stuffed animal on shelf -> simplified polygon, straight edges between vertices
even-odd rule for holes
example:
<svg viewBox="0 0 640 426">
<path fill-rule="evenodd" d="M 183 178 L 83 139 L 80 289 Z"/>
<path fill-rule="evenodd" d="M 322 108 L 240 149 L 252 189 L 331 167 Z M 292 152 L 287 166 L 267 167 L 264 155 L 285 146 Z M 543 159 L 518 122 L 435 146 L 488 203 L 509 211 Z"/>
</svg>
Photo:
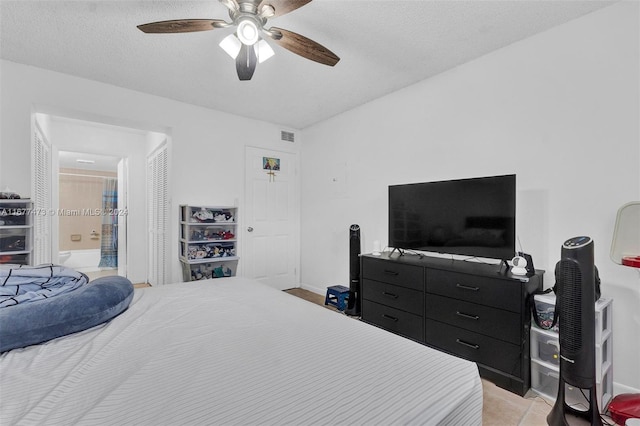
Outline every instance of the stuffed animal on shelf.
<svg viewBox="0 0 640 426">
<path fill-rule="evenodd" d="M 201 241 L 205 239 L 206 239 L 206 232 L 205 232 L 198 230 L 192 230 L 191 236 L 190 239 L 194 241 Z"/>
<path fill-rule="evenodd" d="M 217 211 L 214 216 L 214 221 L 219 223 L 220 222 L 233 222 L 234 220 L 233 214 L 229 211 L 223 210 L 225 211 Z"/>
<path fill-rule="evenodd" d="M 214 220 L 214 216 L 212 211 L 207 209 L 201 208 L 201 209 L 193 213 L 192 217 L 198 222 L 209 222 Z"/>
<path fill-rule="evenodd" d="M 222 231 L 220 234 L 220 238 L 224 240 L 226 240 L 233 239 L 235 236 L 232 232 L 228 231 Z"/>
</svg>

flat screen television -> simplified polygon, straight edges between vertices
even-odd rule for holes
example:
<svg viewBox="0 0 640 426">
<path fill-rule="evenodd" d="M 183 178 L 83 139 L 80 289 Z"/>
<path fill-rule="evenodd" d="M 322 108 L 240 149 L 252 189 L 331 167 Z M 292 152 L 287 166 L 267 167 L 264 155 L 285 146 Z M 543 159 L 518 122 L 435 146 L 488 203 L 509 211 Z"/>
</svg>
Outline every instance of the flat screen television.
<svg viewBox="0 0 640 426">
<path fill-rule="evenodd" d="M 453 254 L 495 259 L 511 259 L 515 254 L 516 175 L 502 175 L 497 176 L 397 185 L 389 186 L 389 246 L 395 249 Z"/>
</svg>

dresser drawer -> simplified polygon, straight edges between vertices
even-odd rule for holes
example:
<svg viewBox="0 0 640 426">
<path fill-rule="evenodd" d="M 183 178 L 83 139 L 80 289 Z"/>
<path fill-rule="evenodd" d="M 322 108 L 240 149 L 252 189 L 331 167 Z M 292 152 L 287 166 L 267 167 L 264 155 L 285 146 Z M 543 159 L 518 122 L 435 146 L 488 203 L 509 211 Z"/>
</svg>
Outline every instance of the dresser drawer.
<svg viewBox="0 0 640 426">
<path fill-rule="evenodd" d="M 410 338 L 419 341 L 423 342 L 423 333 L 424 321 L 423 317 L 387 306 L 367 300 L 362 300 L 362 319 L 367 322 L 377 325 L 387 330 Z"/>
<path fill-rule="evenodd" d="M 497 369 L 522 379 L 522 363 L 520 346 L 495 339 L 467 330 L 428 319 L 425 322 L 425 335 L 427 344 L 469 360 Z"/>
<path fill-rule="evenodd" d="M 507 310 L 519 313 L 521 309 L 522 298 L 521 294 L 522 282 L 511 280 L 503 280 L 480 276 L 434 269 L 427 269 L 426 290 L 430 293 Z"/>
<path fill-rule="evenodd" d="M 364 257 L 362 260 L 362 271 L 363 279 L 369 279 L 397 285 L 421 291 L 424 291 L 424 268 L 417 266 L 404 264 L 396 262 L 375 259 Z"/>
<path fill-rule="evenodd" d="M 520 314 L 495 308 L 431 294 L 427 294 L 425 303 L 426 307 L 425 314 L 427 318 L 442 322 L 518 345 L 521 339 Z"/>
<path fill-rule="evenodd" d="M 366 279 L 364 279 L 362 285 L 362 294 L 363 298 L 372 301 L 395 308 L 422 316 L 424 311 L 424 293 L 420 291 L 399 286 Z"/>
</svg>

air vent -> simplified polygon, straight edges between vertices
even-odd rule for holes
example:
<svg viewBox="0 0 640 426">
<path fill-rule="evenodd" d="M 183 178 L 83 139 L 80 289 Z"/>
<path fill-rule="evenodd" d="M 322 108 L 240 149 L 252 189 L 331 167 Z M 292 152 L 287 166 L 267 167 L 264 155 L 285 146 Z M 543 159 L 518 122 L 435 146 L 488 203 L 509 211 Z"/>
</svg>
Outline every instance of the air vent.
<svg viewBox="0 0 640 426">
<path fill-rule="evenodd" d="M 285 131 L 281 131 L 281 140 L 284 141 L 291 142 L 295 142 L 295 134 L 292 132 Z"/>
</svg>

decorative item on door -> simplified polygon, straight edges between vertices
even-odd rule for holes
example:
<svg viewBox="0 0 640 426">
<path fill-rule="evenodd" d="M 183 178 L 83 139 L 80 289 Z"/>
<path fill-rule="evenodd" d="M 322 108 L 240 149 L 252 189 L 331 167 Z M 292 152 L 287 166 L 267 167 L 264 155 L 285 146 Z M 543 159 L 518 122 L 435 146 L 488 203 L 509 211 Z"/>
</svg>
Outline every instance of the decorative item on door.
<svg viewBox="0 0 640 426">
<path fill-rule="evenodd" d="M 263 170 L 268 170 L 267 175 L 269 175 L 269 181 L 271 182 L 275 181 L 276 174 L 275 172 L 280 170 L 280 159 L 278 158 L 267 157 L 263 157 Z"/>
</svg>

